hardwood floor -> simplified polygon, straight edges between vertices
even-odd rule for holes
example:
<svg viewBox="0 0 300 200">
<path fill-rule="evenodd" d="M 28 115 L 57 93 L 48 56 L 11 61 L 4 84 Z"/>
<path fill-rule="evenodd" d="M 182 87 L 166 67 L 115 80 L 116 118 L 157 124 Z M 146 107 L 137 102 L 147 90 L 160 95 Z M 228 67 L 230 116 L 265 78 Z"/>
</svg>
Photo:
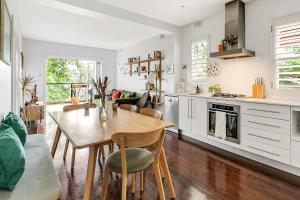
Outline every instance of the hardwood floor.
<svg viewBox="0 0 300 200">
<path fill-rule="evenodd" d="M 226 159 L 219 155 L 180 140 L 173 136 L 167 134 L 165 144 L 165 149 L 174 185 L 178 200 L 293 200 L 300 199 L 300 188 L 276 178 L 268 176 L 256 170 L 251 168 Z M 85 182 L 88 155 L 88 151 L 84 149 L 76 151 L 76 157 L 74 175 L 71 175 L 71 147 L 67 156 L 66 162 L 62 161 L 65 138 L 61 137 L 57 152 L 54 161 L 55 165 L 63 190 L 60 200 L 75 199 L 83 199 L 84 186 Z M 158 199 L 154 176 L 150 168 L 146 176 L 145 192 L 141 195 L 139 192 L 139 184 L 137 184 L 135 195 L 130 194 L 128 187 L 128 199 L 142 199 L 149 200 Z M 93 199 L 100 199 L 100 195 L 102 187 L 102 161 L 96 165 L 95 181 L 94 184 Z M 110 180 L 108 200 L 114 200 L 120 199 L 121 187 L 121 180 Z M 53 141 L 56 126 L 48 119 L 46 136 L 50 146 Z M 170 194 L 165 183 L 166 195 Z M 136 183 L 139 183 L 138 176 Z M 108 149 L 105 149 L 107 155 Z"/>
</svg>

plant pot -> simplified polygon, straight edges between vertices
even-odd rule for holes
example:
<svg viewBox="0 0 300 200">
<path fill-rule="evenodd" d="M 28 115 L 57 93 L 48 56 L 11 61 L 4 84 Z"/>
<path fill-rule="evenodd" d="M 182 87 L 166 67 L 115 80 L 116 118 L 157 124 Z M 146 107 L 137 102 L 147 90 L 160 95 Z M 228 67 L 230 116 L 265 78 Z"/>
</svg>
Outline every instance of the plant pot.
<svg viewBox="0 0 300 200">
<path fill-rule="evenodd" d="M 71 102 L 74 106 L 75 105 L 79 104 L 80 101 L 78 97 L 73 97 L 71 98 Z"/>
</svg>

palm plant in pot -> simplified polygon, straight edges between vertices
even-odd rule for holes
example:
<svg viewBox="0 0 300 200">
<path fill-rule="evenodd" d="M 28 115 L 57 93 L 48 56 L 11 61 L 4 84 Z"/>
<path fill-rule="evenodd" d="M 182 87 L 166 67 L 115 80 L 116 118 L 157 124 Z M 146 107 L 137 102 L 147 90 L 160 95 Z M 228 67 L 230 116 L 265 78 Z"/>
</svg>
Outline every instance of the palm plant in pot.
<svg viewBox="0 0 300 200">
<path fill-rule="evenodd" d="M 106 105 L 106 97 L 107 87 L 110 81 L 107 76 L 105 76 L 103 81 L 101 78 L 101 77 L 92 80 L 94 87 L 100 97 L 101 101 L 101 106 L 99 112 L 100 118 L 104 119 L 107 118 Z"/>
</svg>

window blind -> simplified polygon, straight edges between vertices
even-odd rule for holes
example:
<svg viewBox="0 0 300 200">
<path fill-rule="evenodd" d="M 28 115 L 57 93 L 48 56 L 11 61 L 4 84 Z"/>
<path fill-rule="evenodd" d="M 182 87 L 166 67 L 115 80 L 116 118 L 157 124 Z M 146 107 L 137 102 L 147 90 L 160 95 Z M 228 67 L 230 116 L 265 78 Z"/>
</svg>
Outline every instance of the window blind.
<svg viewBox="0 0 300 200">
<path fill-rule="evenodd" d="M 205 39 L 203 40 L 192 42 L 191 47 L 191 71 L 191 76 L 192 82 L 198 82 L 206 79 L 206 70 L 208 63 L 208 40 Z"/>
<path fill-rule="evenodd" d="M 274 27 L 274 47 L 276 71 L 275 78 L 276 78 L 277 88 L 300 88 L 300 20 L 299 22 L 280 25 Z"/>
</svg>

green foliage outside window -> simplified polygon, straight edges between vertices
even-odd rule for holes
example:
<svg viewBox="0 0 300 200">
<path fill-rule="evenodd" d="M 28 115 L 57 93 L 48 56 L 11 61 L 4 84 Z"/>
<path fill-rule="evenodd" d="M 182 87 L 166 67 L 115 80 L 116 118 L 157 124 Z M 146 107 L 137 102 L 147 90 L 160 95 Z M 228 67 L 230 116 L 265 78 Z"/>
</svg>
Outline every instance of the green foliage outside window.
<svg viewBox="0 0 300 200">
<path fill-rule="evenodd" d="M 47 71 L 46 82 L 47 102 L 53 103 L 56 102 L 64 102 L 70 100 L 71 96 L 71 83 L 91 83 L 93 76 L 93 67 L 95 67 L 95 63 L 88 63 L 84 61 L 74 60 L 63 58 L 50 57 L 47 61 Z M 86 88 L 81 91 L 78 91 L 77 96 L 81 99 L 85 98 L 88 88 Z"/>
</svg>

